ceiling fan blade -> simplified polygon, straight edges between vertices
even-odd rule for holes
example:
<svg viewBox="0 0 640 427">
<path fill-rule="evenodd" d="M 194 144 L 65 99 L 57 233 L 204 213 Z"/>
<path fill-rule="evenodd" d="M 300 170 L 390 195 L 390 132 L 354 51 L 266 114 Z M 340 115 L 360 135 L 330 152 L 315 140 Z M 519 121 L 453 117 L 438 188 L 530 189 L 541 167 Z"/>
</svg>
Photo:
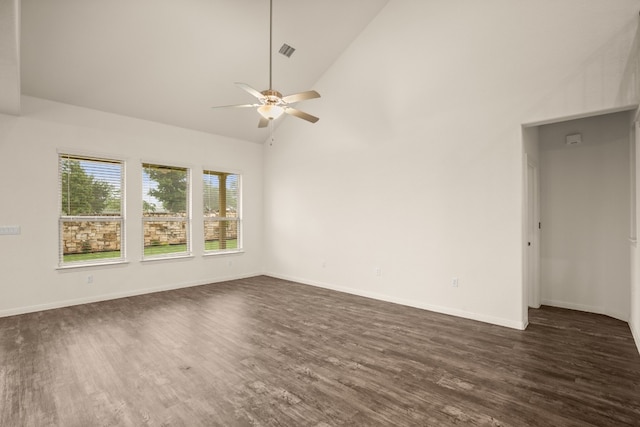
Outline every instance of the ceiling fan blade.
<svg viewBox="0 0 640 427">
<path fill-rule="evenodd" d="M 286 96 L 281 99 L 286 103 L 295 103 L 301 101 L 310 99 L 319 98 L 320 94 L 314 90 L 309 90 L 311 91 L 307 91 Z"/>
<path fill-rule="evenodd" d="M 235 84 L 253 96 L 260 100 L 262 100 L 265 98 L 263 94 L 257 90 L 250 86 L 244 83 L 236 82 Z"/>
<path fill-rule="evenodd" d="M 238 105 L 232 105 L 218 106 L 210 107 L 214 109 L 221 108 L 239 108 L 258 107 L 262 105 L 260 104 L 240 104 Z"/>
<path fill-rule="evenodd" d="M 318 122 L 319 118 L 299 110 L 289 107 L 290 108 L 285 108 L 285 113 L 289 114 L 308 121 L 312 123 Z"/>
<path fill-rule="evenodd" d="M 258 128 L 263 128 L 268 126 L 270 120 L 265 118 L 261 116 L 258 126 Z"/>
</svg>

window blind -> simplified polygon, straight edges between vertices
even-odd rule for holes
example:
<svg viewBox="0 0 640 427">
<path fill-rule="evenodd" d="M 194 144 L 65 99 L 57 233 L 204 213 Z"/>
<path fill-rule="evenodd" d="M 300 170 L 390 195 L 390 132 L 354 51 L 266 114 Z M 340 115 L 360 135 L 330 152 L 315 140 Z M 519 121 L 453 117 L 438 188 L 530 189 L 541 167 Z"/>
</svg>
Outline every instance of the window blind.
<svg viewBox="0 0 640 427">
<path fill-rule="evenodd" d="M 144 163 L 142 167 L 143 171 L 142 194 L 144 248 L 143 257 L 148 258 L 189 255 L 191 252 L 189 219 L 189 170 L 184 168 Z"/>
<path fill-rule="evenodd" d="M 240 175 L 231 173 L 204 170 L 203 175 L 203 207 L 205 252 L 216 252 L 241 249 L 240 230 Z"/>
<path fill-rule="evenodd" d="M 60 241 L 59 259 L 60 265 L 93 263 L 106 261 L 111 262 L 124 258 L 123 243 L 123 162 L 115 160 L 88 157 L 65 154 L 60 154 L 59 159 L 59 183 L 60 217 L 59 221 Z"/>
</svg>

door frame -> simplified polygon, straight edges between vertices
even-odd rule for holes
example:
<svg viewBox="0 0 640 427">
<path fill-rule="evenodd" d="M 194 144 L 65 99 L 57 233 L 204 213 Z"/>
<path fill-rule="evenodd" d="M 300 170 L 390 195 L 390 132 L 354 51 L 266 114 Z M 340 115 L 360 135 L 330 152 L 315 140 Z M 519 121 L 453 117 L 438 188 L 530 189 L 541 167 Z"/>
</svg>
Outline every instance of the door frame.
<svg viewBox="0 0 640 427">
<path fill-rule="evenodd" d="M 540 308 L 540 292 L 540 194 L 539 171 L 538 165 L 536 161 L 525 154 L 525 168 L 524 187 L 525 195 L 524 199 L 525 205 L 524 213 L 525 219 L 524 223 L 525 229 L 523 242 L 524 246 L 524 269 L 525 293 L 524 298 L 525 302 L 524 307 Z M 533 182 L 530 182 L 529 174 L 529 170 L 532 170 L 532 177 Z M 529 236 L 530 222 L 533 229 L 533 234 Z M 530 200 L 534 204 L 530 207 Z M 533 211 L 533 218 L 529 213 Z"/>
<path fill-rule="evenodd" d="M 634 135 L 633 146 L 635 153 L 631 152 L 632 158 L 631 174 L 636 174 L 636 181 L 635 202 L 632 207 L 632 220 L 630 226 L 630 245 L 635 251 L 637 243 L 637 224 L 640 224 L 640 214 L 636 211 L 640 211 L 640 181 L 640 135 L 640 107 L 637 103 L 629 105 L 541 120 L 521 123 L 521 129 L 538 128 L 543 125 L 625 111 L 634 111 L 636 124 L 633 128 Z M 522 225 L 522 291 L 523 329 L 528 325 L 529 290 L 527 245 L 528 239 L 528 171 L 529 163 L 535 164 L 535 160 L 531 159 L 524 148 L 525 142 L 524 135 L 520 142 L 523 146 L 522 175 L 523 196 L 521 217 Z M 635 268 L 632 264 L 631 273 L 632 283 L 630 283 L 633 297 L 633 290 L 640 294 L 640 279 L 640 267 Z M 539 299 L 541 296 L 541 262 L 539 250 L 537 250 L 537 290 L 533 289 Z M 540 174 L 538 169 L 538 189 L 537 208 L 538 222 L 540 217 L 540 205 L 539 200 L 540 187 L 539 183 Z M 537 233 L 538 239 L 538 249 L 540 246 L 540 228 Z M 637 344 L 640 350 L 640 338 L 636 338 Z M 632 260 L 632 262 L 638 262 L 636 266 L 640 265 L 640 261 Z M 631 313 L 633 317 L 634 309 L 632 305 Z M 633 196 L 629 202 L 633 203 Z"/>
</svg>

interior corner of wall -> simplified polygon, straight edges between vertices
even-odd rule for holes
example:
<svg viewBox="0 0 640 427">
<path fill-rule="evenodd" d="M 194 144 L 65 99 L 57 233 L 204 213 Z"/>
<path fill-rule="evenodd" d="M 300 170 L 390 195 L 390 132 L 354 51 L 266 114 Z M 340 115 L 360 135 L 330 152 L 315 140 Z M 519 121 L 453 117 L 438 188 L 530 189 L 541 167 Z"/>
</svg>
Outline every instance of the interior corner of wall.
<svg viewBox="0 0 640 427">
<path fill-rule="evenodd" d="M 637 348 L 640 355 L 640 319 L 635 319 L 635 322 L 633 318 L 632 319 L 629 323 L 630 328 Z"/>
</svg>

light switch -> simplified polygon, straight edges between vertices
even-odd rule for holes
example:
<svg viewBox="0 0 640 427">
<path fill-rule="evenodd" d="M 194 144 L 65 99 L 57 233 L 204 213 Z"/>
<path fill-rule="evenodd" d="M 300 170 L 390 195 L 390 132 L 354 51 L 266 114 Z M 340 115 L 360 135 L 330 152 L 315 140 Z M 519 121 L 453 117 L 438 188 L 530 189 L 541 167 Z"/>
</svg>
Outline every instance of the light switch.
<svg viewBox="0 0 640 427">
<path fill-rule="evenodd" d="M 0 226 L 0 235 L 19 235 L 21 232 L 20 226 Z"/>
</svg>

